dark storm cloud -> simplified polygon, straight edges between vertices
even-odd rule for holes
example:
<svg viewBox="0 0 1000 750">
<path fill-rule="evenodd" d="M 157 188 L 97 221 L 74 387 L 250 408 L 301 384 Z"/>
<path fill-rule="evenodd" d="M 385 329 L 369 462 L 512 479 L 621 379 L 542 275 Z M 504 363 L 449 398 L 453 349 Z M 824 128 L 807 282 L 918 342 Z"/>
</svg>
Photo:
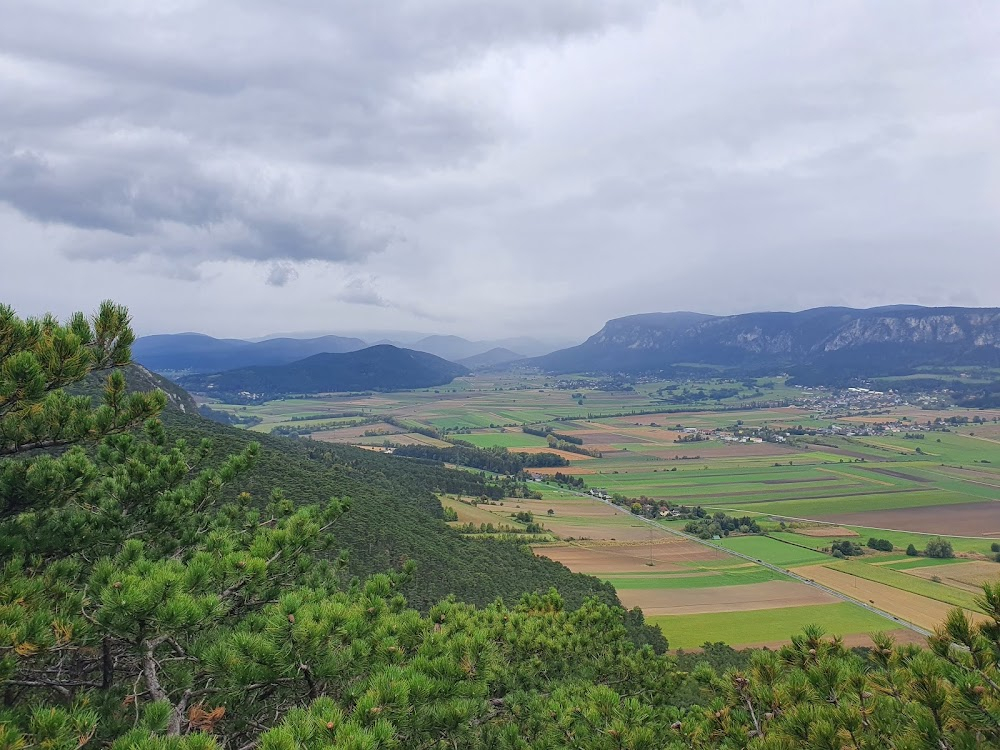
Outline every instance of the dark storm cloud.
<svg viewBox="0 0 1000 750">
<path fill-rule="evenodd" d="M 179 2 L 163 8 L 140 3 L 82 4 L 43 2 L 21 5 L 0 26 L 0 46 L 15 73 L 0 87 L 6 105 L 0 109 L 0 198 L 32 219 L 103 232 L 96 242 L 83 242 L 77 252 L 90 257 L 137 257 L 155 255 L 181 259 L 317 260 L 356 262 L 384 249 L 394 233 L 370 203 L 351 203 L 356 173 L 435 168 L 472 159 L 498 137 L 488 113 L 422 83 L 463 60 L 479 59 L 495 45 L 514 45 L 595 30 L 635 15 L 641 2 L 595 3 L 577 0 L 530 4 L 427 0 L 392 4 L 360 3 Z M 131 240 L 108 242 L 104 232 Z"/>
</svg>

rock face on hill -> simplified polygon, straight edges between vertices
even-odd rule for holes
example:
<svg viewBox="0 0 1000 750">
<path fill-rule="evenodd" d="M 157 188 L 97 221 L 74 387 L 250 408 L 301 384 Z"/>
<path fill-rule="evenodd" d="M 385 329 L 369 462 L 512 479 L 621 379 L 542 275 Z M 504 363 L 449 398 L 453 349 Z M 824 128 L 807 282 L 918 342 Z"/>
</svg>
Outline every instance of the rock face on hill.
<svg viewBox="0 0 1000 750">
<path fill-rule="evenodd" d="M 866 309 L 820 308 L 793 313 L 770 312 L 725 316 L 713 316 L 686 312 L 637 315 L 612 320 L 583 344 L 531 360 L 538 368 L 553 372 L 609 371 L 632 372 L 655 371 L 683 364 L 710 364 L 727 368 L 783 370 L 860 377 L 907 372 L 924 365 L 1000 365 L 1000 308 L 925 308 L 912 305 Z"/>
<path fill-rule="evenodd" d="M 196 401 L 187 391 L 162 376 L 134 363 L 127 366 L 124 371 L 128 392 L 148 392 L 160 390 L 165 393 L 167 400 L 167 410 L 194 415 L 199 411 Z M 108 375 L 106 371 L 100 371 L 91 374 L 70 389 L 70 394 L 90 396 L 94 403 L 102 403 L 104 388 Z"/>
<path fill-rule="evenodd" d="M 191 391 L 219 396 L 229 396 L 244 393 L 265 399 L 288 394 L 307 394 L 331 392 L 379 390 L 399 390 L 443 385 L 469 372 L 467 368 L 427 353 L 404 349 L 389 345 L 378 345 L 358 351 L 340 354 L 318 354 L 286 365 L 245 367 L 211 375 L 191 375 L 180 379 L 180 384 Z"/>
</svg>

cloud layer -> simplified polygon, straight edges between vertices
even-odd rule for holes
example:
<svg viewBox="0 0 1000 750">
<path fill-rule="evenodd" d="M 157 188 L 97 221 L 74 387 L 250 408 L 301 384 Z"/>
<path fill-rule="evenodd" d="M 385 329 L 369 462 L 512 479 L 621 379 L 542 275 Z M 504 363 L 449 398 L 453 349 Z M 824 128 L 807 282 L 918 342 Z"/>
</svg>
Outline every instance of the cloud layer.
<svg viewBox="0 0 1000 750">
<path fill-rule="evenodd" d="M 616 314 L 686 308 L 714 312 L 903 302 L 1000 305 L 994 280 L 1000 269 L 1000 51 L 1000 12 L 988 4 L 918 2 L 905 8 L 858 2 L 776 3 L 551 0 L 542 4 L 454 0 L 360 3 L 177 0 L 154 5 L 123 0 L 86 4 L 36 0 L 9 8 L 0 32 L 0 294 L 26 312 L 92 307 L 104 295 L 127 301 L 144 331 L 194 329 L 241 336 L 280 330 L 424 326 L 469 335 L 540 334 L 583 336 Z"/>
</svg>

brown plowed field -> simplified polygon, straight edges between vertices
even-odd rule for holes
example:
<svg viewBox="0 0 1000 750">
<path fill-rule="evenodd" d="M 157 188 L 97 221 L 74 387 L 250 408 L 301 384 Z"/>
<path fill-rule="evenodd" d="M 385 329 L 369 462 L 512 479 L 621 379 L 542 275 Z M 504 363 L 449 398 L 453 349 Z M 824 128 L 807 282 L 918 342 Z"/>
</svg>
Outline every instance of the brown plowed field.
<svg viewBox="0 0 1000 750">
<path fill-rule="evenodd" d="M 819 527 L 796 529 L 792 529 L 793 533 L 808 537 L 821 538 L 835 538 L 856 537 L 860 534 L 852 530 L 837 526 L 823 526 Z"/>
<path fill-rule="evenodd" d="M 581 454 L 544 447 L 518 447 L 513 449 L 508 449 L 514 452 L 531 454 L 546 453 L 550 453 L 558 455 L 571 461 L 592 460 L 594 457 L 587 455 Z"/>
<path fill-rule="evenodd" d="M 566 430 L 565 434 L 583 439 L 586 446 L 590 446 L 597 443 L 604 444 L 632 444 L 649 442 L 649 438 L 642 436 L 632 435 L 626 432 L 615 432 L 604 430 L 578 430 L 570 431 Z M 664 435 L 664 441 L 668 437 Z"/>
<path fill-rule="evenodd" d="M 729 558 L 729 556 L 705 546 L 677 538 L 671 538 L 652 544 L 652 555 L 654 566 L 649 566 L 650 544 L 609 544 L 591 543 L 535 545 L 533 549 L 536 555 L 547 557 L 562 563 L 575 572 L 594 574 L 666 572 L 680 571 L 689 569 L 684 563 L 711 561 Z"/>
<path fill-rule="evenodd" d="M 819 604 L 840 603 L 840 599 L 799 582 L 784 580 L 742 585 L 724 586 L 699 589 L 619 589 L 619 597 L 626 608 L 640 606 L 646 616 L 696 614 L 772 609 Z"/>
<path fill-rule="evenodd" d="M 870 602 L 873 606 L 930 631 L 943 622 L 950 611 L 956 607 L 949 604 L 908 592 L 893 588 L 887 585 L 870 581 L 820 565 L 797 568 L 795 572 L 800 575 L 865 602 Z M 966 611 L 970 616 L 977 620 L 983 619 L 983 615 Z"/>
<path fill-rule="evenodd" d="M 918 483 L 928 483 L 932 480 L 909 473 L 883 468 L 866 468 L 866 470 L 870 472 L 901 479 Z"/>
<path fill-rule="evenodd" d="M 1000 502 L 988 502 L 971 503 L 877 511 L 867 511 L 826 516 L 819 519 L 840 524 L 906 531 L 962 536 L 1000 537 Z"/>
<path fill-rule="evenodd" d="M 1000 565 L 994 562 L 978 561 L 911 569 L 904 572 L 930 580 L 934 577 L 939 578 L 941 582 L 973 593 L 978 595 L 982 595 L 982 585 L 987 582 L 994 582 L 1000 579 Z"/>
</svg>

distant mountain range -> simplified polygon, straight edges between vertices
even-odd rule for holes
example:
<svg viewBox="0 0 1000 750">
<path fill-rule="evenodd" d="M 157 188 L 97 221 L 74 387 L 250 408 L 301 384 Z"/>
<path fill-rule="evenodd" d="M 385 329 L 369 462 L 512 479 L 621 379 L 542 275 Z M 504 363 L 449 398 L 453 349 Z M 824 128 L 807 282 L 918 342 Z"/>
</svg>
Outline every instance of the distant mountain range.
<svg viewBox="0 0 1000 750">
<path fill-rule="evenodd" d="M 343 353 L 360 350 L 372 345 L 361 338 L 331 335 L 303 338 L 287 336 L 252 341 L 237 339 L 219 339 L 198 333 L 152 335 L 139 338 L 132 347 L 133 359 L 151 370 L 174 376 L 199 373 L 212 373 L 258 365 L 277 365 L 290 363 L 320 353 Z M 482 367 L 482 362 L 499 363 L 550 352 L 552 348 L 537 340 L 527 337 L 498 340 L 471 341 L 457 336 L 431 335 L 409 342 L 383 338 L 374 342 L 429 353 L 447 360 L 458 361 L 483 356 L 482 360 L 475 360 L 471 367 Z"/>
<path fill-rule="evenodd" d="M 265 399 L 290 394 L 307 394 L 333 392 L 379 390 L 400 390 L 435 386 L 449 383 L 456 377 L 470 373 L 467 368 L 431 354 L 385 345 L 378 345 L 352 352 L 317 354 L 295 362 L 279 365 L 262 365 L 235 369 L 213 374 L 195 374 L 182 377 L 178 381 L 181 386 L 193 392 L 221 396 L 231 396 L 246 392 Z"/>
<path fill-rule="evenodd" d="M 557 373 L 584 372 L 647 372 L 662 371 L 688 364 L 711 365 L 746 371 L 791 372 L 805 382 L 906 373 L 920 366 L 1000 366 L 1000 308 L 928 308 L 916 306 L 894 306 L 866 309 L 831 307 L 795 312 L 768 312 L 723 316 L 686 312 L 639 314 L 612 320 L 583 344 L 525 361 L 545 371 Z"/>
<path fill-rule="evenodd" d="M 216 372 L 255 365 L 275 365 L 288 363 L 321 353 L 341 353 L 363 349 L 367 344 L 359 339 L 329 335 L 310 339 L 278 338 L 255 342 L 233 339 L 218 339 L 199 333 L 184 333 L 147 336 L 137 339 L 132 348 L 133 359 L 149 369 L 170 374 L 185 372 L 199 373 Z"/>
<path fill-rule="evenodd" d="M 486 352 L 457 360 L 458 363 L 472 370 L 479 370 L 498 366 L 524 359 L 524 355 L 512 351 L 502 347 L 497 347 Z"/>
</svg>

